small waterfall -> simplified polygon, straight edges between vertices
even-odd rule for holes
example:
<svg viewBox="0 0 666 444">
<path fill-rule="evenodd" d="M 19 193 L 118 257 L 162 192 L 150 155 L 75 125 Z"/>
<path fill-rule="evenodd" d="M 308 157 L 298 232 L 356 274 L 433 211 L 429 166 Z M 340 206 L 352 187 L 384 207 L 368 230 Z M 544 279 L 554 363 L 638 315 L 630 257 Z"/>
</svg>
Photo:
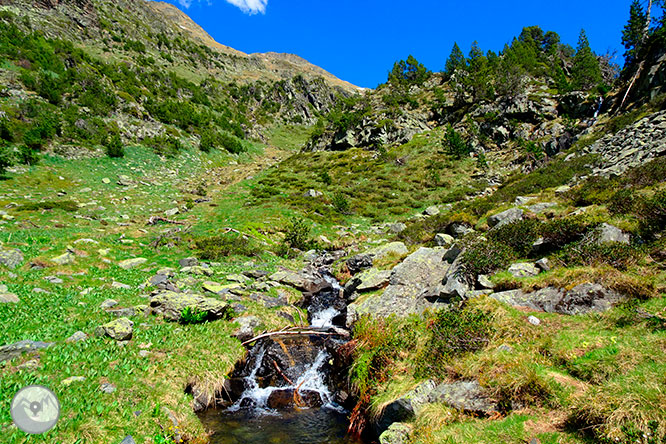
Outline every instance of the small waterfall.
<svg viewBox="0 0 666 444">
<path fill-rule="evenodd" d="M 220 412 L 211 409 L 198 414 L 204 425 L 213 432 L 211 444 L 263 444 L 267 442 L 285 444 L 361 444 L 358 439 L 347 434 L 349 424 L 347 407 L 351 400 L 345 389 L 344 362 L 340 349 L 349 339 L 348 333 L 339 327 L 346 311 L 342 288 L 326 267 L 316 270 L 312 266 L 309 270 L 320 290 L 313 293 L 303 293 L 310 321 L 309 327 L 293 327 L 286 331 L 259 339 L 249 351 L 245 360 L 239 363 L 229 379 L 229 389 L 225 395 L 225 409 Z"/>
<path fill-rule="evenodd" d="M 259 340 L 249 352 L 245 365 L 241 370 L 244 390 L 227 411 L 250 410 L 257 414 L 277 414 L 278 408 L 286 406 L 301 408 L 309 406 L 324 407 L 342 411 L 344 410 L 334 402 L 334 397 L 328 384 L 330 368 L 331 354 L 327 348 L 331 346 L 330 336 L 312 334 L 301 337 L 288 335 L 279 335 Z M 343 313 L 344 308 L 343 289 L 327 269 L 319 269 L 318 274 L 328 285 L 310 297 L 308 309 L 311 324 L 306 330 L 323 331 L 336 328 L 335 319 Z M 343 343 L 338 340 L 337 345 Z"/>
<path fill-rule="evenodd" d="M 602 96 L 599 99 L 598 105 L 593 117 L 595 120 L 597 119 L 602 107 L 604 101 Z"/>
</svg>

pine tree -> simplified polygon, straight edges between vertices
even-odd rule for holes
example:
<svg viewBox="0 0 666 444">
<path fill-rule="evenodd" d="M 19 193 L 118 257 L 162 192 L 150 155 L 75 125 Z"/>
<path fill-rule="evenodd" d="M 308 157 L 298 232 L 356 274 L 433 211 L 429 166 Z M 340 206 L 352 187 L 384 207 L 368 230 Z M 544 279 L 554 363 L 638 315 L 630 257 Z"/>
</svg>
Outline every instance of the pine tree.
<svg viewBox="0 0 666 444">
<path fill-rule="evenodd" d="M 601 70 L 597 58 L 591 49 L 585 31 L 581 30 L 576 53 L 573 60 L 572 75 L 573 86 L 579 90 L 586 90 L 598 84 L 602 81 Z"/>
<path fill-rule="evenodd" d="M 457 69 L 465 68 L 466 64 L 466 59 L 463 53 L 457 44 L 458 43 L 454 43 L 453 47 L 449 56 L 446 62 L 445 69 L 445 73 L 447 77 L 452 76 Z"/>
<path fill-rule="evenodd" d="M 631 64 L 635 61 L 640 50 L 647 17 L 641 5 L 639 0 L 633 0 L 633 1 L 630 7 L 630 15 L 628 23 L 625 26 L 622 33 L 622 43 L 626 50 L 624 54 L 627 66 Z"/>
</svg>

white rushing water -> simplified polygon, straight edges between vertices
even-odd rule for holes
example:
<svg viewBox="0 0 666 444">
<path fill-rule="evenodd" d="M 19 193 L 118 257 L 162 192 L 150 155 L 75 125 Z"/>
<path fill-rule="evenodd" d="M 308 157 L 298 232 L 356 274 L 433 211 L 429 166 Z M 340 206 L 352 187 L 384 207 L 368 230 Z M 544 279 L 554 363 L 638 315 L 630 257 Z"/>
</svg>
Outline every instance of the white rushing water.
<svg viewBox="0 0 666 444">
<path fill-rule="evenodd" d="M 328 308 L 313 314 L 311 322 L 312 327 L 320 328 L 333 327 L 333 319 L 341 313 L 333 307 Z"/>
<path fill-rule="evenodd" d="M 303 372 L 292 385 L 276 387 L 272 386 L 261 388 L 257 380 L 257 375 L 262 367 L 266 351 L 265 344 L 257 344 L 250 353 L 254 356 L 253 366 L 249 374 L 244 379 L 245 389 L 239 399 L 227 410 L 237 411 L 248 407 L 259 414 L 269 414 L 274 415 L 279 414 L 268 407 L 269 399 L 274 392 L 288 390 L 314 392 L 318 394 L 324 407 L 340 411 L 345 411 L 333 401 L 334 397 L 326 383 L 324 368 L 331 356 L 325 348 L 321 349 L 312 363 L 306 367 Z M 333 319 L 342 313 L 337 309 L 327 304 L 326 299 L 318 301 L 322 308 L 311 315 L 311 328 L 328 328 L 334 326 Z M 328 295 L 338 297 L 342 289 L 336 279 L 328 273 L 322 273 L 323 278 L 331 284 L 332 289 Z"/>
</svg>

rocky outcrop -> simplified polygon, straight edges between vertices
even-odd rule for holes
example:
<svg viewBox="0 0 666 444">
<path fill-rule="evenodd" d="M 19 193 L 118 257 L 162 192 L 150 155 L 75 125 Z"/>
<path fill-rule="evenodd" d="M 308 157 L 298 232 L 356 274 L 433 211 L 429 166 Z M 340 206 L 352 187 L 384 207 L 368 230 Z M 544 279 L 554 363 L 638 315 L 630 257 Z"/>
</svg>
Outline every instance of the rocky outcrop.
<svg viewBox="0 0 666 444">
<path fill-rule="evenodd" d="M 187 308 L 196 312 L 206 312 L 206 320 L 213 320 L 226 318 L 230 313 L 230 307 L 226 302 L 216 299 L 194 294 L 177 293 L 170 291 L 164 291 L 153 295 L 150 301 L 150 306 L 153 312 L 161 314 L 167 319 L 173 321 L 180 321 L 182 316 L 183 311 Z"/>
<path fill-rule="evenodd" d="M 631 168 L 639 166 L 657 157 L 666 155 L 666 110 L 646 117 L 612 135 L 607 135 L 583 150 L 586 154 L 598 154 L 601 158 L 592 174 L 608 177 L 622 174 Z"/>
<path fill-rule="evenodd" d="M 552 287 L 547 287 L 532 293 L 527 293 L 520 289 L 494 293 L 490 297 L 516 307 L 525 307 L 533 310 L 570 315 L 585 314 L 585 313 L 606 311 L 623 299 L 622 295 L 615 291 L 606 288 L 596 283 L 583 283 L 568 291 Z"/>
<path fill-rule="evenodd" d="M 442 403 L 466 413 L 483 416 L 490 416 L 498 411 L 498 404 L 490 398 L 485 389 L 476 381 L 459 381 L 438 384 L 432 380 L 427 380 L 406 394 L 386 406 L 373 425 L 378 436 L 389 430 L 391 425 L 413 419 L 427 404 L 436 403 Z"/>
<path fill-rule="evenodd" d="M 353 127 L 341 130 L 333 126 L 329 127 L 325 132 L 318 137 L 311 139 L 304 148 L 305 151 L 319 151 L 328 150 L 339 151 L 356 147 L 361 148 L 372 148 L 385 145 L 399 145 L 409 142 L 414 135 L 431 129 L 428 123 L 434 117 L 431 113 L 424 111 L 411 111 L 405 110 L 401 114 L 394 116 L 381 112 L 363 118 L 359 124 Z"/>
<path fill-rule="evenodd" d="M 518 208 L 512 208 L 490 216 L 489 216 L 487 220 L 490 227 L 496 227 L 498 228 L 504 225 L 514 222 L 522 220 L 524 212 Z"/>
<path fill-rule="evenodd" d="M 447 250 L 440 247 L 431 248 L 421 247 L 393 269 L 389 280 L 389 284 L 381 295 L 376 295 L 368 298 L 359 303 L 350 304 L 347 308 L 348 312 L 347 324 L 351 325 L 359 315 L 370 312 L 373 316 L 384 317 L 394 314 L 398 316 L 404 316 L 421 311 L 431 304 L 426 298 L 441 283 L 449 269 L 449 264 L 443 260 Z"/>
</svg>

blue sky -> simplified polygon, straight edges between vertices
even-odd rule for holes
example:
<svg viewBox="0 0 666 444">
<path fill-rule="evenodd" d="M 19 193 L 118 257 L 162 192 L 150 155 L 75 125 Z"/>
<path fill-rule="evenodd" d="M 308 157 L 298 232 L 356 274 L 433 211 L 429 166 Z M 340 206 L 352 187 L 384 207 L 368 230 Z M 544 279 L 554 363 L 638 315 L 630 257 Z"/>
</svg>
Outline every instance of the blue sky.
<svg viewBox="0 0 666 444">
<path fill-rule="evenodd" d="M 535 0 L 470 0 L 466 1 L 430 0 L 168 0 L 185 12 L 219 42 L 247 53 L 275 51 L 297 54 L 343 79 L 360 86 L 373 88 L 386 80 L 387 73 L 395 61 L 412 54 L 431 70 L 441 70 L 455 40 L 466 54 L 472 42 L 478 40 L 482 49 L 498 51 L 526 26 L 536 25 L 559 33 L 563 41 L 575 47 L 580 29 L 585 28 L 593 49 L 598 53 L 616 50 L 621 57 L 621 31 L 628 17 L 630 0 L 583 1 L 563 0 L 546 2 Z"/>
</svg>

